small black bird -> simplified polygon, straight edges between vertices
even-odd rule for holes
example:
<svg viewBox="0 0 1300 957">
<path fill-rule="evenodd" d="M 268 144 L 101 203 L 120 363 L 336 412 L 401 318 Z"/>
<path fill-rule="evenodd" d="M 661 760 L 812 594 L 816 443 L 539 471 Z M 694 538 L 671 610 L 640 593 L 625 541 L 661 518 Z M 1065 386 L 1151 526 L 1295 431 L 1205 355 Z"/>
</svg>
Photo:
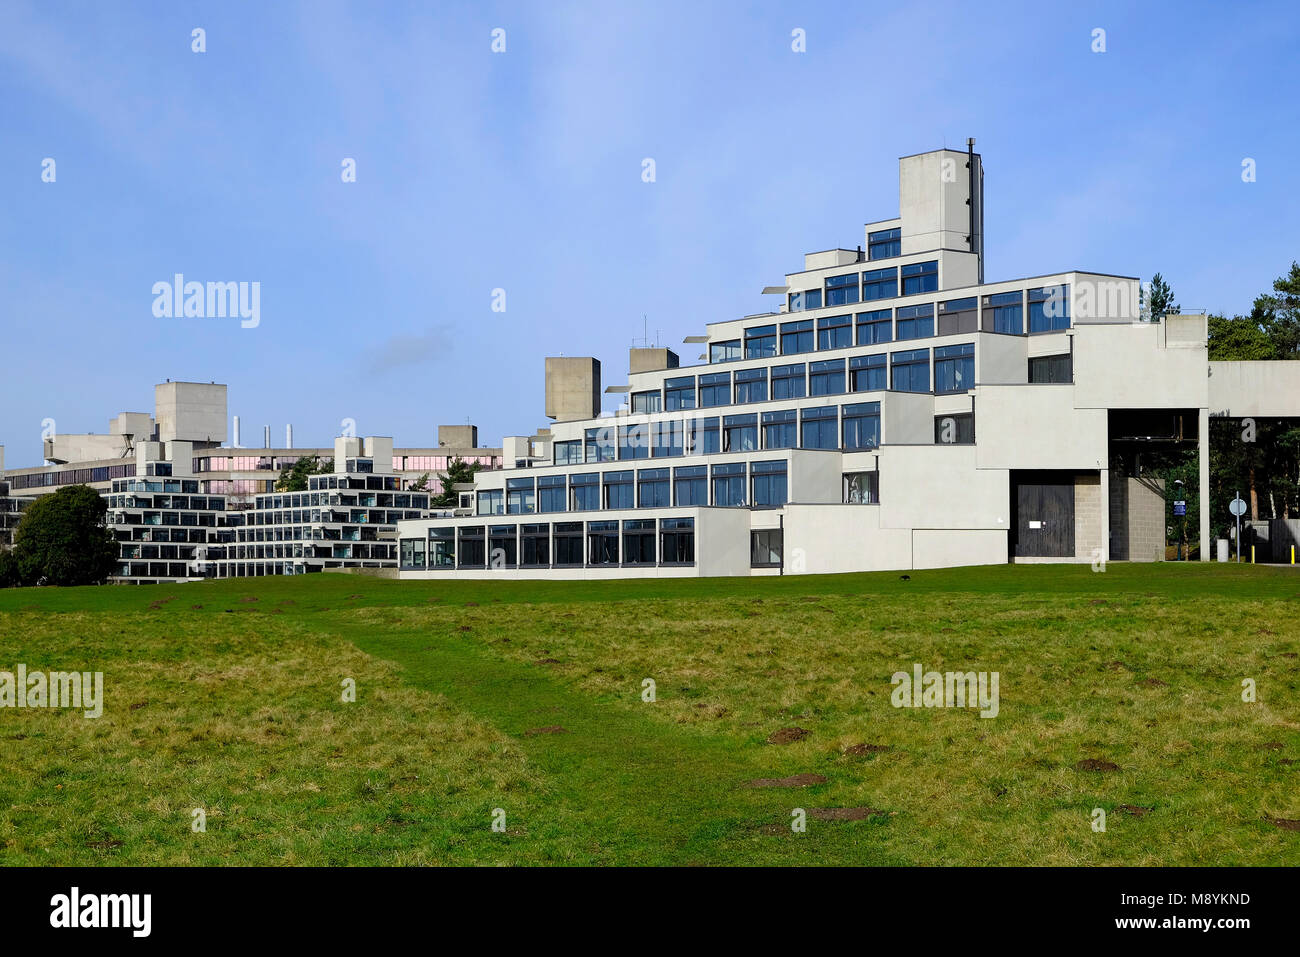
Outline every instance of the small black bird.
<svg viewBox="0 0 1300 957">
<path fill-rule="evenodd" d="M 905 574 L 904 575 L 900 575 L 900 579 L 904 581 L 910 581 L 910 576 Z"/>
</svg>

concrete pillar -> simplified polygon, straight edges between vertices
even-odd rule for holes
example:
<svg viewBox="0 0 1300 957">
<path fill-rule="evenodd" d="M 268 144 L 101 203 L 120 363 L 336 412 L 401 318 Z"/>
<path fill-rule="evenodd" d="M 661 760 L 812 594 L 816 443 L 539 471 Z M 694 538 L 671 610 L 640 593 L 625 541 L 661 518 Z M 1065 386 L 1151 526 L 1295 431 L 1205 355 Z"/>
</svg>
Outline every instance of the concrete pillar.
<svg viewBox="0 0 1300 957">
<path fill-rule="evenodd" d="M 1111 558 L 1110 551 L 1110 492 L 1109 484 L 1110 472 L 1108 467 L 1099 468 L 1100 486 L 1101 535 L 1102 558 L 1104 562 L 1109 562 Z"/>
<path fill-rule="evenodd" d="M 1209 412 L 1208 408 L 1199 409 L 1198 437 L 1200 516 L 1200 560 L 1210 562 L 1210 485 L 1209 481 L 1210 467 L 1210 441 Z"/>
</svg>

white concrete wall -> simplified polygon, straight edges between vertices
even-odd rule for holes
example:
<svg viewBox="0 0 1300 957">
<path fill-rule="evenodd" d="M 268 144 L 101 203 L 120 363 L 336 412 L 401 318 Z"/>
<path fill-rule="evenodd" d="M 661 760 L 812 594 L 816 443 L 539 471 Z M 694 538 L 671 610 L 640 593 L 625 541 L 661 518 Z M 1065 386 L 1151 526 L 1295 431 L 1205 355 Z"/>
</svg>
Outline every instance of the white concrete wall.
<svg viewBox="0 0 1300 957">
<path fill-rule="evenodd" d="M 1207 405 L 1209 392 L 1205 348 L 1165 348 L 1162 323 L 1139 323 L 1129 324 L 1080 324 L 1075 332 L 1075 405 L 1079 408 L 1201 408 Z"/>
<path fill-rule="evenodd" d="M 977 461 L 979 468 L 1020 469 L 1098 469 L 1107 467 L 1108 416 L 1104 409 L 1075 410 L 1073 401 L 1075 386 L 1036 384 L 1032 385 L 983 387 L 978 391 L 976 414 Z"/>
<path fill-rule="evenodd" d="M 983 529 L 1004 530 L 1009 527 L 1009 474 L 1004 470 L 976 468 L 976 446 L 931 445 L 927 446 L 882 447 L 880 461 L 880 525 L 885 528 L 920 529 Z"/>
<path fill-rule="evenodd" d="M 939 568 L 960 566 L 1006 564 L 1008 556 L 1008 533 L 1003 530 L 954 530 L 918 529 L 913 532 L 913 568 Z"/>
<path fill-rule="evenodd" d="M 1217 361 L 1209 363 L 1209 394 L 1208 403 L 1211 415 L 1231 417 L 1260 416 L 1300 417 L 1300 362 L 1292 360 L 1273 361 Z"/>
<path fill-rule="evenodd" d="M 223 384 L 210 384 L 176 381 L 155 385 L 155 414 L 160 441 L 166 442 L 176 439 L 225 443 L 227 435 L 227 387 Z"/>
</svg>

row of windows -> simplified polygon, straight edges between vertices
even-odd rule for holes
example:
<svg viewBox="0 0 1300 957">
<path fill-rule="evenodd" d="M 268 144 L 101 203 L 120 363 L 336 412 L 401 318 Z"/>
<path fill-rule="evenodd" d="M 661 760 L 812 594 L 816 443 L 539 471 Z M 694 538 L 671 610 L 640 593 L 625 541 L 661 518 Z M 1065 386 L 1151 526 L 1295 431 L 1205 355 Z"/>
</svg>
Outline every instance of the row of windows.
<svg viewBox="0 0 1300 957">
<path fill-rule="evenodd" d="M 900 296 L 900 278 L 902 296 L 918 295 L 938 291 L 938 261 L 925 262 L 827 277 L 820 288 L 796 291 L 788 294 L 788 310 L 795 312 L 894 298 Z"/>
<path fill-rule="evenodd" d="M 880 445 L 880 405 L 879 401 L 837 406 L 795 409 L 647 423 L 587 430 L 584 440 L 572 440 L 554 443 L 554 464 L 566 465 L 780 448 L 863 449 Z M 899 365 L 899 375 L 908 382 L 914 379 L 912 363 Z M 531 482 L 531 479 L 509 479 L 505 490 L 508 494 L 515 482 Z M 842 444 L 837 426 L 842 417 Z M 923 371 L 928 380 L 928 357 Z"/>
<path fill-rule="evenodd" d="M 930 392 L 930 349 L 892 352 L 888 361 L 884 353 L 744 370 L 734 373 L 712 373 L 698 376 L 698 390 L 694 375 L 666 379 L 661 399 L 660 391 L 633 393 L 631 412 L 637 415 L 702 408 L 891 389 L 897 391 Z M 934 393 L 965 392 L 974 386 L 974 343 L 934 348 Z M 556 443 L 556 464 L 569 464 L 563 457 L 577 454 L 575 444 Z M 602 431 L 589 428 L 588 434 Z M 887 369 L 894 373 L 887 380 Z"/>
<path fill-rule="evenodd" d="M 130 477 L 136 475 L 136 464 L 11 475 L 8 480 L 13 490 L 44 487 L 103 482 L 116 478 Z"/>
<path fill-rule="evenodd" d="M 426 538 L 405 538 L 400 541 L 400 567 L 407 570 L 464 568 L 567 567 L 634 565 L 690 565 L 695 563 L 695 530 L 693 517 L 610 521 L 494 525 L 430 528 Z"/>
<path fill-rule="evenodd" d="M 1059 285 L 1011 292 L 907 306 L 755 326 L 744 330 L 743 338 L 710 344 L 709 360 L 711 364 L 802 353 L 926 337 L 955 335 L 978 331 L 1017 335 L 1025 333 L 1027 316 L 1029 334 L 1058 331 L 1070 328 L 1069 285 Z M 896 280 L 887 277 L 876 282 L 863 281 L 861 299 L 855 287 L 837 288 L 825 305 L 830 307 L 893 297 Z"/>
<path fill-rule="evenodd" d="M 788 501 L 787 463 L 783 461 L 740 463 L 613 471 L 547 476 L 531 479 L 511 479 L 512 486 L 504 490 L 485 490 L 477 493 L 477 515 L 488 515 L 698 506 L 751 507 L 780 507 Z"/>
</svg>

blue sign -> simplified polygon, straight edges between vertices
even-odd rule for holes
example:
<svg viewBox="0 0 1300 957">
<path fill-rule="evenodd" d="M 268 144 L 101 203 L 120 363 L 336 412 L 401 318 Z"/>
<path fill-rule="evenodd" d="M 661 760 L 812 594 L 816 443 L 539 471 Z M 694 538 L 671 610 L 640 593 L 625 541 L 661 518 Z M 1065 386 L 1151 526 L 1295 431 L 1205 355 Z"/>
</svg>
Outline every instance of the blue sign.
<svg viewBox="0 0 1300 957">
<path fill-rule="evenodd" d="M 1173 515 L 1178 516 L 1186 516 L 1186 502 L 1183 500 L 1176 500 L 1174 503 Z"/>
</svg>

